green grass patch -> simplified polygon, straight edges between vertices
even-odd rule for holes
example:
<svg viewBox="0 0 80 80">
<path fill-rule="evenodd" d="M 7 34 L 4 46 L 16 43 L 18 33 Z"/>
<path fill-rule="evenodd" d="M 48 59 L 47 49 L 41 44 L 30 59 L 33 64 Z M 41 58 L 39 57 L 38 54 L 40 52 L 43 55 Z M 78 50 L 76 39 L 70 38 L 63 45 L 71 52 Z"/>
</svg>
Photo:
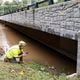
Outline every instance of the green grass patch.
<svg viewBox="0 0 80 80">
<path fill-rule="evenodd" d="M 65 74 L 58 75 L 58 76 L 52 73 L 48 70 L 46 66 L 43 65 L 33 61 L 29 61 L 31 62 L 22 63 L 24 64 L 10 63 L 0 62 L 0 80 L 80 80 L 80 78 L 76 77 L 78 78 L 68 79 L 67 79 Z"/>
</svg>

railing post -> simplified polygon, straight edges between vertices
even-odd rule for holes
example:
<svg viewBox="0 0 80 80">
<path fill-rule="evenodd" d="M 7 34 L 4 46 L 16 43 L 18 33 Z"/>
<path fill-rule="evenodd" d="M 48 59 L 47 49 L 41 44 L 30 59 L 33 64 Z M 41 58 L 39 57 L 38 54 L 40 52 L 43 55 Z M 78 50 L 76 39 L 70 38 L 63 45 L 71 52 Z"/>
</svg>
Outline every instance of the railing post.
<svg viewBox="0 0 80 80">
<path fill-rule="evenodd" d="M 80 30 L 77 34 L 77 74 L 80 75 Z"/>
<path fill-rule="evenodd" d="M 37 2 L 35 5 L 35 8 L 38 8 L 39 7 Z"/>
<path fill-rule="evenodd" d="M 66 1 L 71 1 L 69 0 L 63 0 Z"/>
<path fill-rule="evenodd" d="M 27 10 L 29 10 L 29 6 L 27 6 Z"/>
<path fill-rule="evenodd" d="M 53 0 L 48 0 L 48 3 L 49 5 L 54 4 Z"/>
</svg>

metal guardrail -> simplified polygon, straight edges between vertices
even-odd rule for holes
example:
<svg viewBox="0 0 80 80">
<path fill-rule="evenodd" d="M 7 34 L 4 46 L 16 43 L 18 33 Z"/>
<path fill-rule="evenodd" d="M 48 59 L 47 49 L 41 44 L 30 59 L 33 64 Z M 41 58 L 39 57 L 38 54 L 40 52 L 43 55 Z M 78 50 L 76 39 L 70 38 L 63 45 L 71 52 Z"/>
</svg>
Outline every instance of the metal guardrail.
<svg viewBox="0 0 80 80">
<path fill-rule="evenodd" d="M 27 8 L 29 11 L 30 7 L 35 8 L 39 8 L 39 4 L 41 4 L 47 2 L 47 4 L 49 0 L 45 0 L 43 1 L 34 3 L 36 4 L 28 5 Z M 54 0 L 52 0 L 52 1 L 53 1 Z"/>
<path fill-rule="evenodd" d="M 29 10 L 30 8 L 35 9 L 35 8 L 39 8 L 39 5 L 45 3 L 46 1 L 48 5 L 50 5 L 54 4 L 54 0 L 46 0 L 38 2 L 37 2 L 33 4 L 29 5 L 25 7 L 23 7 L 19 9 L 11 10 L 11 9 L 5 13 L 5 10 L 3 14 L 1 12 L 0 16 L 1 16 L 14 13 L 22 11 L 24 11 L 24 9 Z M 71 1 L 69 0 L 64 0 L 64 2 L 67 1 Z"/>
<path fill-rule="evenodd" d="M 45 1 L 36 2 L 35 4 L 29 5 L 27 7 L 28 11 L 30 7 L 37 8 L 39 8 L 39 4 L 42 4 L 46 2 L 48 3 L 48 5 L 54 4 L 54 0 L 43 0 Z M 64 0 L 64 2 L 67 1 L 71 1 L 69 0 Z"/>
</svg>

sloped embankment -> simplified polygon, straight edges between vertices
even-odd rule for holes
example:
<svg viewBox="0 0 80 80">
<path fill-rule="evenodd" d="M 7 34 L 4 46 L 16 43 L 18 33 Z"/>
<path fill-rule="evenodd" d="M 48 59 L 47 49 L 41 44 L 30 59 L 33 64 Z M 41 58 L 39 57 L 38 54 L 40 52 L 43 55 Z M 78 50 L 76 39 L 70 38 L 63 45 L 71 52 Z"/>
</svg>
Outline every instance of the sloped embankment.
<svg viewBox="0 0 80 80">
<path fill-rule="evenodd" d="M 40 64 L 34 62 L 30 62 L 22 64 L 9 63 L 1 62 L 0 63 L 0 80 L 54 80 L 53 77 L 53 75 L 51 73 L 47 71 L 45 67 Z"/>
<path fill-rule="evenodd" d="M 61 74 L 60 76 L 56 76 L 56 75 L 51 73 L 48 69 L 47 67 L 32 61 L 29 62 L 21 64 L 10 63 L 0 62 L 0 80 L 79 80 L 79 78 L 67 79 L 65 74 Z"/>
</svg>

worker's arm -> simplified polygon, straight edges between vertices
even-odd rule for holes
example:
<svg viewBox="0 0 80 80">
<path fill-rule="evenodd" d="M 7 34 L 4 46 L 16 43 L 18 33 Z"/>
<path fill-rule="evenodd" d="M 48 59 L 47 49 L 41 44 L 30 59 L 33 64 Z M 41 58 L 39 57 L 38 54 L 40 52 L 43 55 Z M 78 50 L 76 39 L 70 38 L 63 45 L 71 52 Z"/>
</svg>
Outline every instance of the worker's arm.
<svg viewBox="0 0 80 80">
<path fill-rule="evenodd" d="M 18 56 L 17 54 L 13 56 L 16 58 L 25 57 L 28 53 L 29 52 L 21 52 Z"/>
<path fill-rule="evenodd" d="M 27 52 L 23 52 L 19 54 L 19 57 L 24 57 L 30 52 L 25 51 Z"/>
<path fill-rule="evenodd" d="M 19 63 L 22 63 L 23 61 L 23 57 L 27 55 L 28 53 L 29 52 L 24 52 L 20 54 L 19 55 Z"/>
</svg>

